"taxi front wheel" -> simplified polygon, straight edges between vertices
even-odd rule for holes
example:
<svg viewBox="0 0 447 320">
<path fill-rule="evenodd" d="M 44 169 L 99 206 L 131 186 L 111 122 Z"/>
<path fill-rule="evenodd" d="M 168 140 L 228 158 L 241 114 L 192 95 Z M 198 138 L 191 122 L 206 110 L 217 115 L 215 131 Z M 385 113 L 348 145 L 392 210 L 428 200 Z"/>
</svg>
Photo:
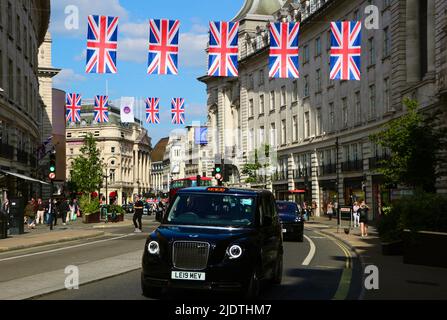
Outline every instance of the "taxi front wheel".
<svg viewBox="0 0 447 320">
<path fill-rule="evenodd" d="M 249 283 L 247 288 L 245 290 L 244 294 L 244 298 L 248 300 L 255 300 L 259 297 L 261 284 L 259 279 L 257 270 L 255 270 L 252 275 Z"/>
</svg>

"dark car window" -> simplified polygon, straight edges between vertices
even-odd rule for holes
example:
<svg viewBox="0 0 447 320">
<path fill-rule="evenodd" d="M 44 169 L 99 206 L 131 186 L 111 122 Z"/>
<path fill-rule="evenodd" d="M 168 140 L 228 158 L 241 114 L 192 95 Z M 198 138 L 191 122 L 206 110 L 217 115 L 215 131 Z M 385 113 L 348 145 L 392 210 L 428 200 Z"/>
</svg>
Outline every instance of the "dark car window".
<svg viewBox="0 0 447 320">
<path fill-rule="evenodd" d="M 254 225 L 254 221 L 256 206 L 256 201 L 255 197 L 249 196 L 242 196 L 223 194 L 193 194 L 186 194 L 179 194 L 175 200 L 166 217 L 166 224 L 179 224 L 184 225 L 189 224 L 209 226 L 227 226 L 242 227 Z"/>
<path fill-rule="evenodd" d="M 280 202 L 276 204 L 277 212 L 278 210 L 279 214 L 289 214 L 293 215 L 293 214 L 297 215 L 299 213 L 298 206 L 294 203 Z"/>
<path fill-rule="evenodd" d="M 262 219 L 262 223 L 264 226 L 268 226 L 274 224 L 276 217 L 276 213 L 274 205 L 274 201 L 272 196 L 268 194 L 264 194 L 262 197 L 263 214 Z"/>
</svg>

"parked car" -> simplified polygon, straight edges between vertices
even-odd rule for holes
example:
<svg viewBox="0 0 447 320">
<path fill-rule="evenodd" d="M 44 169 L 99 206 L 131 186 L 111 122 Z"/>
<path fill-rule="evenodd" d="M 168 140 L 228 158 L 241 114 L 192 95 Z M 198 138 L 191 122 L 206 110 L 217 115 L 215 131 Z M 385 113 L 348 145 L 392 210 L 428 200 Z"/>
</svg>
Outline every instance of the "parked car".
<svg viewBox="0 0 447 320">
<path fill-rule="evenodd" d="M 134 207 L 132 203 L 127 203 L 129 204 L 123 204 L 122 207 L 125 211 L 127 213 L 133 213 L 134 211 Z"/>
<path fill-rule="evenodd" d="M 219 187 L 198 187 L 179 190 L 163 218 L 160 226 L 149 235 L 145 245 L 142 263 L 141 283 L 143 294 L 149 297 L 158 297 L 164 288 L 179 288 L 237 292 L 248 298 L 255 298 L 259 295 L 261 281 L 268 280 L 277 284 L 281 283 L 283 268 L 283 252 L 282 231 L 276 209 L 274 196 L 270 191 L 238 189 L 231 189 Z"/>
<path fill-rule="evenodd" d="M 284 239 L 288 240 L 289 239 L 294 240 L 299 242 L 303 242 L 304 238 L 304 219 L 301 213 L 297 204 L 293 202 L 283 201 L 276 201 L 277 210 L 279 214 L 279 218 L 281 222 L 283 235 Z"/>
</svg>

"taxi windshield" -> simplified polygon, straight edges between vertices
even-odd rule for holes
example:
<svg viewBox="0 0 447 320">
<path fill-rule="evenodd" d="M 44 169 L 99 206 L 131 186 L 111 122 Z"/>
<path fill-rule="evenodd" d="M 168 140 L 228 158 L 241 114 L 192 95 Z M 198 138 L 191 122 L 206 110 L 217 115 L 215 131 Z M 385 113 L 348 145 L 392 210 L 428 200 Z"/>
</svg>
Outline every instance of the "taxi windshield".
<svg viewBox="0 0 447 320">
<path fill-rule="evenodd" d="M 253 225 L 255 214 L 255 197 L 210 193 L 204 194 L 180 194 L 176 199 L 171 208 L 166 218 L 166 223 L 170 224 L 191 225 L 216 226 L 231 227 L 247 227 Z"/>
</svg>

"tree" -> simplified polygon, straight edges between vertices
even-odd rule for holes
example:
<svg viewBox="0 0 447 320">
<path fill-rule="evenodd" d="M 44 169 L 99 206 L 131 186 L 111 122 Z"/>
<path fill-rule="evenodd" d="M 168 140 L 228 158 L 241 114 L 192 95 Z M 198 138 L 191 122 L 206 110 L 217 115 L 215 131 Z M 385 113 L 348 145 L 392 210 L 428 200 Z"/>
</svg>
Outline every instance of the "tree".
<svg viewBox="0 0 447 320">
<path fill-rule="evenodd" d="M 97 147 L 96 142 L 92 134 L 89 134 L 85 137 L 84 144 L 80 149 L 81 155 L 74 160 L 70 183 L 76 186 L 77 191 L 90 194 L 98 188 L 98 186 L 102 186 L 103 178 L 103 164 L 100 158 L 100 152 Z"/>
<path fill-rule="evenodd" d="M 382 161 L 382 167 L 378 170 L 385 178 L 387 184 L 401 184 L 428 192 L 435 192 L 436 174 L 436 168 L 438 160 L 438 151 L 441 146 L 442 137 L 443 133 L 439 130 L 434 129 L 434 117 L 426 117 L 418 111 L 419 106 L 418 102 L 407 98 L 404 101 L 404 105 L 408 108 L 408 112 L 401 117 L 393 120 L 387 124 L 385 130 L 371 136 L 369 140 L 391 151 L 391 155 L 390 159 Z"/>
<path fill-rule="evenodd" d="M 258 175 L 258 171 L 263 168 L 266 169 L 270 166 L 270 145 L 264 145 L 260 147 L 261 155 L 261 159 L 259 159 L 258 150 L 255 150 L 254 159 L 254 163 L 246 163 L 242 171 L 243 174 L 248 175 L 248 178 L 244 181 L 247 183 L 255 183 L 259 182 Z"/>
</svg>

